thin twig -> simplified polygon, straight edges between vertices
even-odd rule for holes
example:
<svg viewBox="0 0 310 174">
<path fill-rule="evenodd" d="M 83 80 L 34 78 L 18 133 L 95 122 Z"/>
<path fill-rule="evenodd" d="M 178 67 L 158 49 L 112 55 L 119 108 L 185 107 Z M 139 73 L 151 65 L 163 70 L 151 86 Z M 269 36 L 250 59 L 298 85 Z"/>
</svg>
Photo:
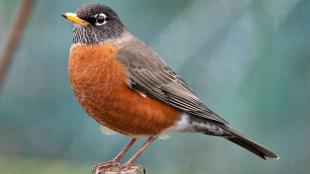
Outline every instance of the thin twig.
<svg viewBox="0 0 310 174">
<path fill-rule="evenodd" d="M 21 0 L 18 11 L 17 10 L 17 15 L 15 19 L 6 42 L 4 46 L 3 53 L 1 56 L 0 63 L 0 92 L 2 88 L 3 88 L 6 77 L 9 70 L 10 65 L 12 61 L 14 53 L 22 36 L 25 27 L 28 20 L 35 0 Z"/>
</svg>

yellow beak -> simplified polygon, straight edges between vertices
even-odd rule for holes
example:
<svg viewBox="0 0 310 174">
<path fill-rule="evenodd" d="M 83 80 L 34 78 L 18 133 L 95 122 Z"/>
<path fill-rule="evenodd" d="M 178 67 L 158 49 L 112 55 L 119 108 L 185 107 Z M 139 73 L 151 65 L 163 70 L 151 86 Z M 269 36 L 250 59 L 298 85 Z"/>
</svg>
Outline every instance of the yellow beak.
<svg viewBox="0 0 310 174">
<path fill-rule="evenodd" d="M 77 15 L 78 14 L 72 13 L 63 13 L 65 14 L 61 15 L 69 21 L 73 23 L 78 24 L 84 26 L 88 25 L 89 24 L 88 22 L 84 20 L 79 18 Z"/>
</svg>

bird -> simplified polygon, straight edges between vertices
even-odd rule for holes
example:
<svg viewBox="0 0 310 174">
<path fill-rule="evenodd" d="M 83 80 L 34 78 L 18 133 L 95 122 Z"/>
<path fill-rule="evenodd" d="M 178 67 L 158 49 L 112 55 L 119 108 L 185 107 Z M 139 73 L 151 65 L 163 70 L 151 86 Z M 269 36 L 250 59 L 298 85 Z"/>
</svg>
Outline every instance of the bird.
<svg viewBox="0 0 310 174">
<path fill-rule="evenodd" d="M 120 163 L 121 159 L 134 144 L 138 138 L 148 137 L 146 141 L 142 146 L 122 167 L 127 168 L 133 165 L 138 157 L 156 140 L 161 136 L 170 132 L 197 133 L 221 137 L 242 147 L 264 159 L 279 159 L 276 154 L 244 136 L 230 127 L 229 123 L 202 103 L 190 86 L 164 61 L 156 51 L 129 32 L 120 19 L 117 13 L 109 7 L 100 3 L 89 3 L 81 5 L 74 13 L 65 13 L 61 15 L 73 24 L 73 43 L 70 49 L 68 64 L 68 74 L 70 83 L 77 100 L 84 110 L 103 127 L 118 132 L 131 138 L 129 142 L 110 163 L 115 166 Z"/>
</svg>

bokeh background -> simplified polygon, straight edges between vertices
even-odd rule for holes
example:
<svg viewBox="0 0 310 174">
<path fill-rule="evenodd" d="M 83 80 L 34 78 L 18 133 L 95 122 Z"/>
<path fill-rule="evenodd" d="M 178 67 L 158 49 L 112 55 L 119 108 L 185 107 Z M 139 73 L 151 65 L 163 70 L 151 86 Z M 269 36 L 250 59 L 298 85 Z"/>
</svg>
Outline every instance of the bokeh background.
<svg viewBox="0 0 310 174">
<path fill-rule="evenodd" d="M 202 135 L 173 133 L 168 140 L 155 142 L 137 162 L 144 164 L 149 173 L 171 174 L 208 173 L 234 174 L 249 173 L 273 173 L 289 174 L 310 173 L 310 125 L 310 0 L 157 0 L 152 1 L 130 0 L 103 0 L 94 2 L 102 2 L 116 10 L 130 32 L 142 39 L 157 51 L 192 87 L 204 103 L 224 117 L 234 127 L 253 139 L 277 152 L 281 156 L 279 161 L 264 161 L 237 146 L 219 138 Z M 64 12 L 73 11 L 80 5 L 90 1 L 78 0 L 54 0 L 47 1 L 37 0 L 22 40 L 16 53 L 4 87 L 0 95 L 0 173 L 11 174 L 19 173 L 32 174 L 69 174 L 90 173 L 90 168 L 98 162 L 111 159 L 127 143 L 128 138 L 121 135 L 108 136 L 101 133 L 99 125 L 84 113 L 76 101 L 70 88 L 67 76 L 67 58 L 72 38 L 70 24 L 59 15 Z M 3 51 L 3 46 L 18 5 L 18 0 L 0 0 L 0 51 Z M 133 154 L 140 146 L 135 146 L 129 154 Z"/>
</svg>

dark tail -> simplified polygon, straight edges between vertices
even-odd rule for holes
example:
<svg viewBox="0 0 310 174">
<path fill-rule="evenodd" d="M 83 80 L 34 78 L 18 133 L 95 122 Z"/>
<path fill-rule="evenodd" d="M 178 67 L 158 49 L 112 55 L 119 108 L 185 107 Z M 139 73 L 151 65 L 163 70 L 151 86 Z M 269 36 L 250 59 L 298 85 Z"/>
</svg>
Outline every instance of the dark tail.
<svg viewBox="0 0 310 174">
<path fill-rule="evenodd" d="M 230 136 L 224 137 L 228 140 L 234 143 L 243 147 L 253 153 L 264 159 L 269 158 L 276 160 L 280 158 L 274 153 L 262 146 L 256 143 L 251 140 L 246 138 L 236 131 L 232 129 L 225 125 L 222 128 L 232 135 Z"/>
</svg>

